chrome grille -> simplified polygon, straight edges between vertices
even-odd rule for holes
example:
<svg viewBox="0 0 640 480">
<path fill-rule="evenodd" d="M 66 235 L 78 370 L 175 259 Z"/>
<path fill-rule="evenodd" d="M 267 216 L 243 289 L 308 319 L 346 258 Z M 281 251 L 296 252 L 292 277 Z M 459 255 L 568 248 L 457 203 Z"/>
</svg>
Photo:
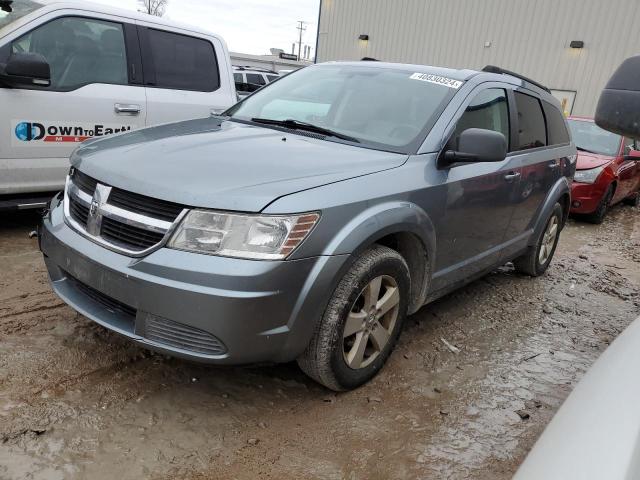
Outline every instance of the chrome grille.
<svg viewBox="0 0 640 480">
<path fill-rule="evenodd" d="M 227 350 L 225 345 L 215 336 L 205 331 L 178 323 L 171 320 L 153 315 L 148 315 L 146 319 L 144 337 L 149 340 L 175 348 L 206 355 L 216 356 L 223 355 Z"/>
<path fill-rule="evenodd" d="M 186 211 L 183 206 L 170 202 L 122 190 L 101 183 L 76 169 L 71 170 L 65 190 L 65 215 L 70 225 L 82 234 L 89 237 L 95 242 L 117 251 L 134 256 L 146 254 L 158 247 L 170 234 L 174 226 Z"/>
</svg>

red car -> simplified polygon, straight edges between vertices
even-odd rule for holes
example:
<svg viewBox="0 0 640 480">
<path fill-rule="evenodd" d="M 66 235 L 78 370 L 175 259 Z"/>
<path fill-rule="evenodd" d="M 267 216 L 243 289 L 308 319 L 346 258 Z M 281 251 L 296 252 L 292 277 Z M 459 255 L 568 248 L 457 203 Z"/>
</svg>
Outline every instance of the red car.
<svg viewBox="0 0 640 480">
<path fill-rule="evenodd" d="M 569 117 L 568 121 L 574 141 L 578 150 L 577 167 L 572 188 L 572 204 L 571 213 L 584 214 L 586 219 L 595 223 L 602 222 L 610 206 L 622 201 L 637 207 L 640 202 L 640 152 L 635 141 L 601 129 L 590 118 Z"/>
</svg>

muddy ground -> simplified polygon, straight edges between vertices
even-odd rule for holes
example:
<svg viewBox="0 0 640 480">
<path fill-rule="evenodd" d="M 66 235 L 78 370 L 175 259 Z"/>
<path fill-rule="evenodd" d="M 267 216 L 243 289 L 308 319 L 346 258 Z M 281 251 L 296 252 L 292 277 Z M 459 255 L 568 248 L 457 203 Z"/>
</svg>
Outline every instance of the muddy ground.
<svg viewBox="0 0 640 480">
<path fill-rule="evenodd" d="M 597 356 L 640 312 L 640 216 L 631 207 L 616 207 L 601 227 L 572 221 L 564 232 L 556 257 L 546 276 L 536 279 L 517 275 L 507 266 L 413 315 L 389 364 L 373 382 L 354 392 L 336 395 L 309 381 L 294 364 L 259 368 L 211 368 L 150 353 L 87 320 L 62 303 L 50 290 L 36 241 L 26 237 L 37 217 L 31 214 L 0 216 L 0 478 L 5 479 L 279 479 L 381 479 L 394 478 L 509 479 L 559 406 Z M 461 349 L 452 354 L 442 338 Z"/>
</svg>

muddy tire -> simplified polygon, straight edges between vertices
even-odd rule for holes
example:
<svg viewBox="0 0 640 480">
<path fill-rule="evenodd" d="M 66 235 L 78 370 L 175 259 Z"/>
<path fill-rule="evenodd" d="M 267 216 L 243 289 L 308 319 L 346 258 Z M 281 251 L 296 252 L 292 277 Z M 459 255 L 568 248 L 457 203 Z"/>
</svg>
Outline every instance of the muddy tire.
<svg viewBox="0 0 640 480">
<path fill-rule="evenodd" d="M 614 192 L 614 185 L 610 185 L 605 193 L 605 194 L 598 205 L 597 209 L 591 214 L 586 216 L 586 219 L 590 222 L 596 224 L 601 224 L 605 217 L 608 212 L 610 205 Z"/>
<path fill-rule="evenodd" d="M 375 246 L 361 254 L 338 284 L 320 321 L 316 326 L 312 339 L 306 350 L 297 360 L 300 367 L 308 376 L 330 389 L 337 391 L 351 390 L 365 383 L 375 376 L 385 363 L 399 337 L 407 312 L 410 287 L 410 276 L 408 267 L 402 256 L 392 249 L 382 246 Z"/>
<path fill-rule="evenodd" d="M 637 192 L 631 196 L 630 196 L 623 200 L 625 204 L 630 206 L 636 208 L 640 206 L 640 192 Z"/>
<path fill-rule="evenodd" d="M 535 245 L 529 247 L 527 252 L 513 261 L 515 267 L 517 271 L 535 277 L 544 274 L 550 264 L 556 249 L 563 221 L 563 210 L 560 204 L 556 203 L 543 229 L 536 240 Z"/>
</svg>

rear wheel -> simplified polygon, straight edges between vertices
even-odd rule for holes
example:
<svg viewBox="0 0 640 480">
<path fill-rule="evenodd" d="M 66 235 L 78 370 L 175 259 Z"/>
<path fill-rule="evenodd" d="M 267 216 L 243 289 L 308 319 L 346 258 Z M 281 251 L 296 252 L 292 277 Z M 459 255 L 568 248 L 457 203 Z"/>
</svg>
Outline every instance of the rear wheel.
<svg viewBox="0 0 640 480">
<path fill-rule="evenodd" d="M 556 203 L 543 231 L 539 235 L 535 244 L 529 248 L 527 252 L 523 255 L 514 260 L 514 265 L 517 271 L 533 276 L 538 276 L 543 274 L 547 269 L 552 259 L 555 252 L 562 227 L 563 215 L 563 210 L 560 204 Z"/>
<path fill-rule="evenodd" d="M 337 391 L 353 389 L 365 383 L 374 377 L 387 360 L 399 336 L 407 312 L 410 283 L 409 271 L 405 260 L 394 250 L 381 246 L 375 246 L 360 256 L 338 284 L 306 350 L 298 360 L 298 364 L 307 375 L 329 388 Z"/>
<path fill-rule="evenodd" d="M 627 197 L 624 201 L 624 203 L 628 205 L 636 208 L 640 206 L 640 192 L 637 192 L 631 196 Z"/>
<path fill-rule="evenodd" d="M 597 224 L 601 224 L 609 210 L 610 204 L 613 197 L 614 191 L 614 186 L 612 183 L 608 188 L 600 202 L 595 212 L 587 216 L 586 219 L 592 223 Z"/>
</svg>

